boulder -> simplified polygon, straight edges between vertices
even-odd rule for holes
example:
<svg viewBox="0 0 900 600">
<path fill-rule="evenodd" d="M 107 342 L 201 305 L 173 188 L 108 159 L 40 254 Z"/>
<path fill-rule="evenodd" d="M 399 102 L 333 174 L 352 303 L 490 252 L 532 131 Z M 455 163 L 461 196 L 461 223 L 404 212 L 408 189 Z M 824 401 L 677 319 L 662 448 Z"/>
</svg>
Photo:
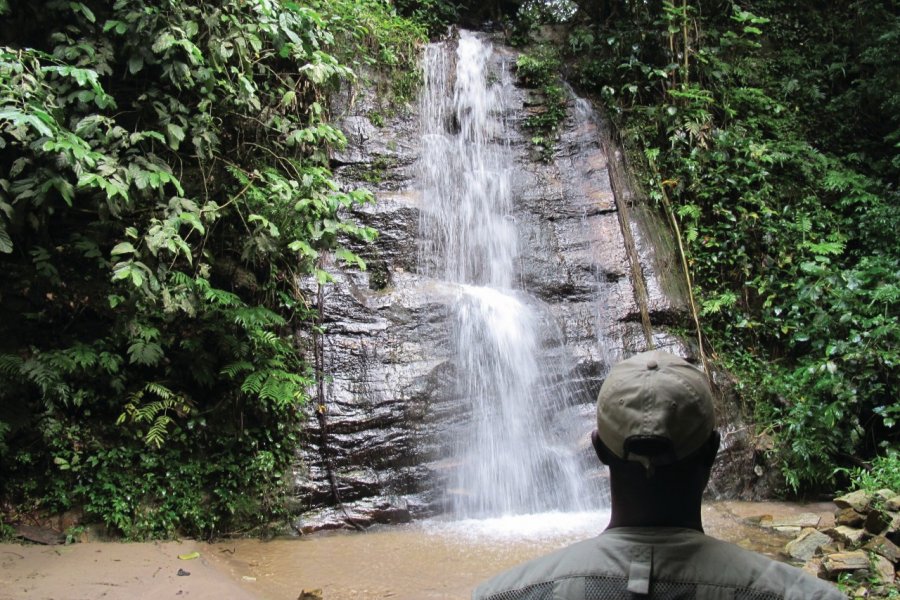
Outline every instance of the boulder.
<svg viewBox="0 0 900 600">
<path fill-rule="evenodd" d="M 879 555 L 875 555 L 872 564 L 873 571 L 879 579 L 881 584 L 885 584 L 892 585 L 895 581 L 895 565 L 887 559 Z"/>
<path fill-rule="evenodd" d="M 900 514 L 896 513 L 889 513 L 892 515 L 892 519 L 884 534 L 886 537 L 896 544 L 900 545 Z"/>
<path fill-rule="evenodd" d="M 865 521 L 865 515 L 858 512 L 851 507 L 839 509 L 835 514 L 835 525 L 851 527 L 862 527 Z"/>
<path fill-rule="evenodd" d="M 21 538 L 36 543 L 46 545 L 54 545 L 62 543 L 65 539 L 65 535 L 62 533 L 49 528 L 35 526 L 24 524 L 18 524 L 14 526 L 14 537 Z"/>
<path fill-rule="evenodd" d="M 858 490 L 834 499 L 834 503 L 840 508 L 851 508 L 861 513 L 865 513 L 871 502 L 873 495 L 863 490 Z"/>
<path fill-rule="evenodd" d="M 885 501 L 884 506 L 886 510 L 896 512 L 900 511 L 900 494 L 896 494 Z"/>
<path fill-rule="evenodd" d="M 861 570 L 868 570 L 870 567 L 869 559 L 867 553 L 863 551 L 853 551 L 830 554 L 823 559 L 823 567 L 828 574 L 833 575 L 843 572 L 849 572 Z"/>
<path fill-rule="evenodd" d="M 821 547 L 832 542 L 831 537 L 811 527 L 803 529 L 799 536 L 786 544 L 784 550 L 786 554 L 798 561 L 808 562 L 816 553 Z"/>
<path fill-rule="evenodd" d="M 864 529 L 853 528 L 845 526 L 839 526 L 825 530 L 825 533 L 837 541 L 847 546 L 853 547 L 859 544 L 863 539 L 866 533 Z"/>
<path fill-rule="evenodd" d="M 883 488 L 876 491 L 874 495 L 877 498 L 882 502 L 886 502 L 898 494 L 894 491 L 887 488 Z"/>
<path fill-rule="evenodd" d="M 802 568 L 803 571 L 814 577 L 818 578 L 823 569 L 822 565 L 823 557 L 819 556 L 814 556 L 806 561 Z"/>
<path fill-rule="evenodd" d="M 866 543 L 862 549 L 873 553 L 883 557 L 895 564 L 900 563 L 900 548 L 884 536 L 877 536 Z"/>
<path fill-rule="evenodd" d="M 374 509 L 371 513 L 371 517 L 376 523 L 387 524 L 409 523 L 412 519 L 410 511 L 406 508 L 387 505 L 382 505 Z"/>
<path fill-rule="evenodd" d="M 893 520 L 893 515 L 886 511 L 875 509 L 871 509 L 866 516 L 864 526 L 866 531 L 874 535 L 885 533 L 890 526 Z"/>
</svg>

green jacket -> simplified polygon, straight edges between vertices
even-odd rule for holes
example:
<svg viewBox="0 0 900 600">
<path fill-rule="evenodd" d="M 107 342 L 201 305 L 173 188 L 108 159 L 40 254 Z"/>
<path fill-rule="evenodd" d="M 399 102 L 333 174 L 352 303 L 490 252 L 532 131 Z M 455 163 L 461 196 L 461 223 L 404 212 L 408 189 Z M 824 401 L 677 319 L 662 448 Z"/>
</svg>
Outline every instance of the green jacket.
<svg viewBox="0 0 900 600">
<path fill-rule="evenodd" d="M 644 598 L 655 600 L 838 600 L 846 598 L 837 588 L 798 569 L 693 530 L 680 528 L 624 527 L 607 530 L 600 535 L 515 567 L 480 585 L 473 594 L 473 600 L 594 600 Z"/>
</svg>

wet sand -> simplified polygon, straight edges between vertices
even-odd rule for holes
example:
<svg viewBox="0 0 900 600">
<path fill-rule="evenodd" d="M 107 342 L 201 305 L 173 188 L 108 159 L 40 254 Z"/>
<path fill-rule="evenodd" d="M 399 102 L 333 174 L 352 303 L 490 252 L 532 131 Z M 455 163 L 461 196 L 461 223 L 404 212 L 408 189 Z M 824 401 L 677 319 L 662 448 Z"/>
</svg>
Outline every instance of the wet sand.
<svg viewBox="0 0 900 600">
<path fill-rule="evenodd" d="M 261 596 L 242 588 L 238 580 L 229 575 L 227 567 L 214 557 L 215 548 L 203 543 L 186 541 L 158 543 L 82 543 L 64 546 L 0 544 L 0 600 L 120 600 L 170 598 L 252 600 Z M 180 560 L 177 555 L 200 551 L 201 557 L 193 560 Z M 191 574 L 178 576 L 179 569 Z"/>
<path fill-rule="evenodd" d="M 595 513 L 574 520 L 521 517 L 486 525 L 478 522 L 459 524 L 428 522 L 374 529 L 366 533 L 344 532 L 271 540 L 236 540 L 209 544 L 193 541 L 157 543 L 92 543 L 53 547 L 0 544 L 0 599 L 106 600 L 154 598 L 295 600 L 303 590 L 321 589 L 326 600 L 384 599 L 399 600 L 463 600 L 478 582 L 507 567 L 600 532 L 605 525 L 605 515 Z M 834 511 L 831 503 L 810 504 L 722 502 L 704 505 L 703 518 L 707 533 L 775 557 L 789 537 L 747 524 L 746 519 L 763 515 L 780 517 L 807 512 L 819 513 L 826 523 Z M 177 555 L 200 551 L 200 559 L 181 561 Z M 190 572 L 190 576 L 177 576 L 178 569 Z"/>
</svg>

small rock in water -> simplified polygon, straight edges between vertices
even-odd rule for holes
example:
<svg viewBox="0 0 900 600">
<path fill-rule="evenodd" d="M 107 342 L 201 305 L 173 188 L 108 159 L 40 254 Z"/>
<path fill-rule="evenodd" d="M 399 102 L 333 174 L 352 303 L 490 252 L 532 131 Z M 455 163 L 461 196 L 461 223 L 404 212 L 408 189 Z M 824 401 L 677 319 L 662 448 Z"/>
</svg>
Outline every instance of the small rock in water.
<svg viewBox="0 0 900 600">
<path fill-rule="evenodd" d="M 179 568 L 177 572 L 177 576 L 190 576 L 191 573 L 183 569 Z"/>
<path fill-rule="evenodd" d="M 773 529 L 781 533 L 793 534 L 798 533 L 803 529 L 798 526 L 787 526 L 781 525 L 783 526 L 774 526 Z"/>
<path fill-rule="evenodd" d="M 794 532 L 799 531 L 803 528 L 813 527 L 817 527 L 821 520 L 818 514 L 814 513 L 799 513 L 801 514 L 783 516 L 775 518 L 771 515 L 763 515 L 758 518 L 758 523 L 761 527 L 770 528 L 785 532 Z M 750 519 L 752 521 L 757 519 Z"/>
<path fill-rule="evenodd" d="M 319 588 L 310 590 L 303 589 L 297 599 L 298 600 L 324 600 L 323 590 Z"/>
<path fill-rule="evenodd" d="M 762 527 L 767 528 L 771 528 L 773 523 L 774 519 L 772 515 L 759 515 L 761 516 L 748 518 L 748 522 L 754 523 Z"/>
</svg>

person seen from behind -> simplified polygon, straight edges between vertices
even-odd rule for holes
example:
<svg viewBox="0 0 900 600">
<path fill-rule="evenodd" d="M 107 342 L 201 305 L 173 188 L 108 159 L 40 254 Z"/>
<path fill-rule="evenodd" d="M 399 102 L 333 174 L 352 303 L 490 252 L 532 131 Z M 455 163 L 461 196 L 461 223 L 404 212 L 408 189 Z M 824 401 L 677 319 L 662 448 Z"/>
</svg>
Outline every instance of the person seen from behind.
<svg viewBox="0 0 900 600">
<path fill-rule="evenodd" d="M 846 597 L 835 587 L 796 568 L 705 535 L 701 523 L 701 500 L 721 441 L 715 427 L 713 397 L 705 375 L 687 361 L 667 352 L 649 351 L 615 364 L 602 386 L 597 401 L 597 428 L 591 436 L 598 457 L 609 469 L 611 493 L 611 520 L 606 530 L 595 538 L 586 540 L 508 570 L 480 585 L 473 593 L 473 600 L 586 600 L 648 598 L 654 600 L 838 600 Z"/>
</svg>

